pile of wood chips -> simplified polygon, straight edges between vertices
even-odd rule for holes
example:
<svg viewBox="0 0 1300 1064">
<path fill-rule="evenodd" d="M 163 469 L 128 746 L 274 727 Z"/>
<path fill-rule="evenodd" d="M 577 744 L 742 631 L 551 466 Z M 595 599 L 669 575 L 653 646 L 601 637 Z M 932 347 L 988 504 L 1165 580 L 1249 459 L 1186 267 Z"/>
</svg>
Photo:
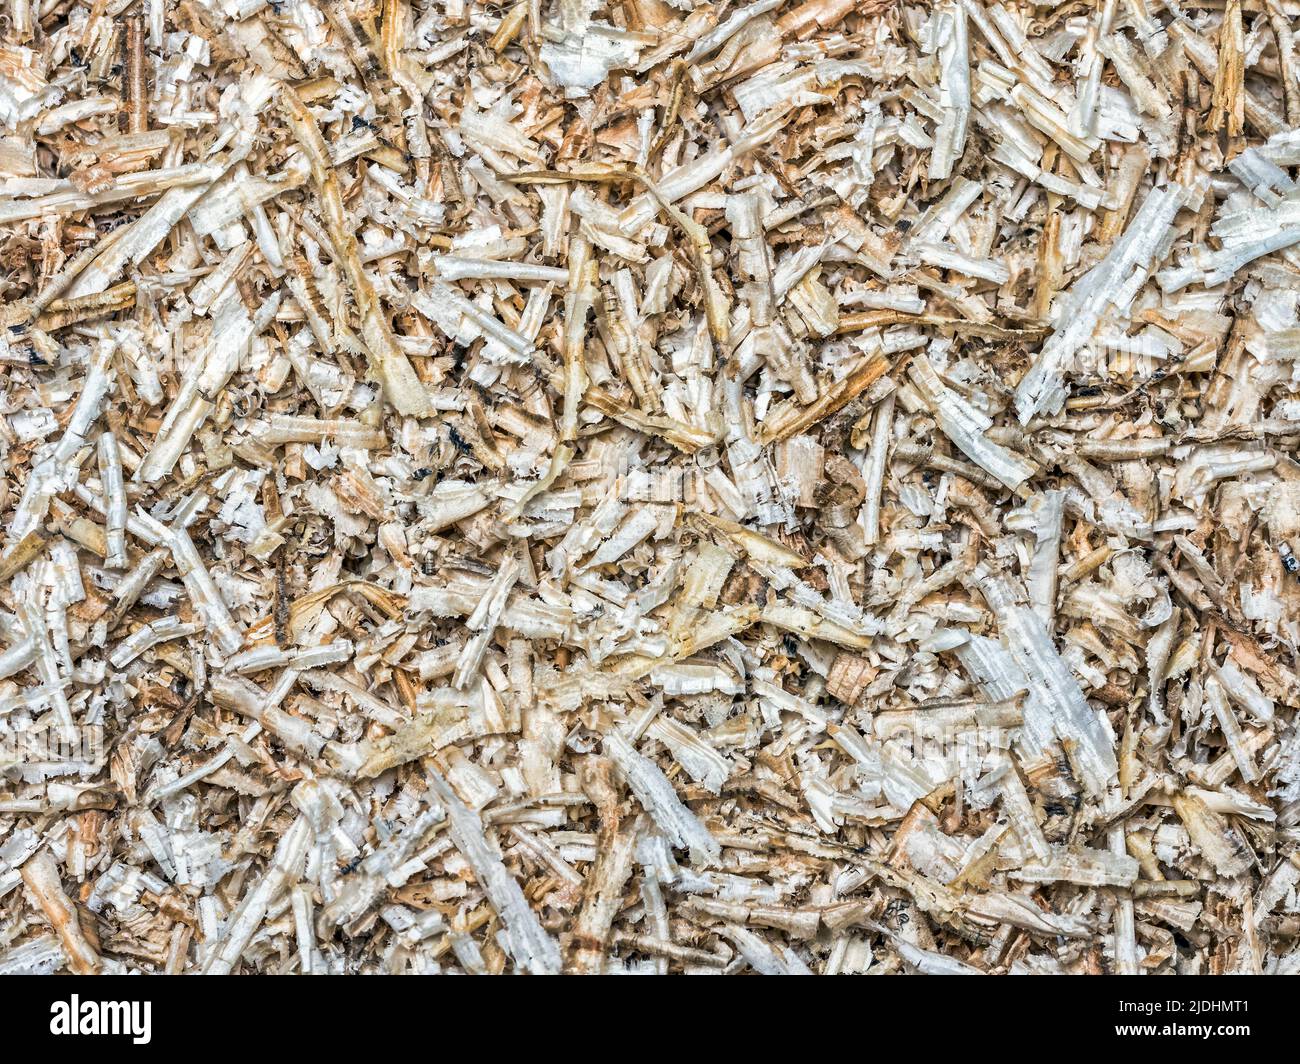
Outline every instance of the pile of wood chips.
<svg viewBox="0 0 1300 1064">
<path fill-rule="evenodd" d="M 1163 973 L 1300 971 L 1300 464 L 1300 69 L 1297 0 L 757 0 L 5 0 L 0 43 L 0 972 Z"/>
</svg>

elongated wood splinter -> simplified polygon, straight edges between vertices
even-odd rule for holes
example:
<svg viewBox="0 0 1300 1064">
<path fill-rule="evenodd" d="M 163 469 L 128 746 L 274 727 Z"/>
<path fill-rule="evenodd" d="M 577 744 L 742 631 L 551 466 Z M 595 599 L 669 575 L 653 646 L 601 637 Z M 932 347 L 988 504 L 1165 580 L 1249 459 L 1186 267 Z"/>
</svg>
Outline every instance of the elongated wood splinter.
<svg viewBox="0 0 1300 1064">
<path fill-rule="evenodd" d="M 126 25 L 126 68 L 124 76 L 126 85 L 126 106 L 129 134 L 145 133 L 149 125 L 149 90 L 147 72 L 148 54 L 145 41 L 145 25 L 143 16 L 137 12 L 128 17 Z"/>
</svg>

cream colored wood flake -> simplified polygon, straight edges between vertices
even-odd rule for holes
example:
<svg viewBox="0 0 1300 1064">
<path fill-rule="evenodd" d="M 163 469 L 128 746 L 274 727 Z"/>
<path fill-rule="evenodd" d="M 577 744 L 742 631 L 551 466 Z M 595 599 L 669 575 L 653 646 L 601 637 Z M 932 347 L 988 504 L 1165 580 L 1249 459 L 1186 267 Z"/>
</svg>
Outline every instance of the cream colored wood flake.
<svg viewBox="0 0 1300 1064">
<path fill-rule="evenodd" d="M 1020 0 L 539 0 L 493 4 L 415 0 L 14 0 L 0 29 L 0 973 L 1254 974 L 1300 972 L 1300 300 L 1300 1 L 1031 3 Z"/>
</svg>

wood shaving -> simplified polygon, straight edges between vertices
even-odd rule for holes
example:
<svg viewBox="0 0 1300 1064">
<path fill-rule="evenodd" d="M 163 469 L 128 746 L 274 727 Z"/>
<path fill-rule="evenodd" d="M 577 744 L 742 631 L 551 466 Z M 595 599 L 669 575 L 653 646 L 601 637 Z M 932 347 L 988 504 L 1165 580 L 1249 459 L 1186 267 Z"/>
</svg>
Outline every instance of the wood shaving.
<svg viewBox="0 0 1300 1064">
<path fill-rule="evenodd" d="M 1300 370 L 1300 3 L 1290 0 L 519 2 L 384 0 L 10 0 L 0 46 L 0 464 L 0 973 L 1300 973 Z"/>
</svg>

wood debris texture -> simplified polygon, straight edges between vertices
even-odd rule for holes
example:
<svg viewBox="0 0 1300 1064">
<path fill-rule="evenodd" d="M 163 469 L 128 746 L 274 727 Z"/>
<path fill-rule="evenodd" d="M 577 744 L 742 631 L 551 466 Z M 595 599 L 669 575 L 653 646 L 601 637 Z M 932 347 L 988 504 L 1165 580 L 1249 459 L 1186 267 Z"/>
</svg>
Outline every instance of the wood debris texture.
<svg viewBox="0 0 1300 1064">
<path fill-rule="evenodd" d="M 1300 973 L 1300 2 L 1296 0 L 618 0 L 6 0 L 0 35 L 0 973 Z"/>
</svg>

